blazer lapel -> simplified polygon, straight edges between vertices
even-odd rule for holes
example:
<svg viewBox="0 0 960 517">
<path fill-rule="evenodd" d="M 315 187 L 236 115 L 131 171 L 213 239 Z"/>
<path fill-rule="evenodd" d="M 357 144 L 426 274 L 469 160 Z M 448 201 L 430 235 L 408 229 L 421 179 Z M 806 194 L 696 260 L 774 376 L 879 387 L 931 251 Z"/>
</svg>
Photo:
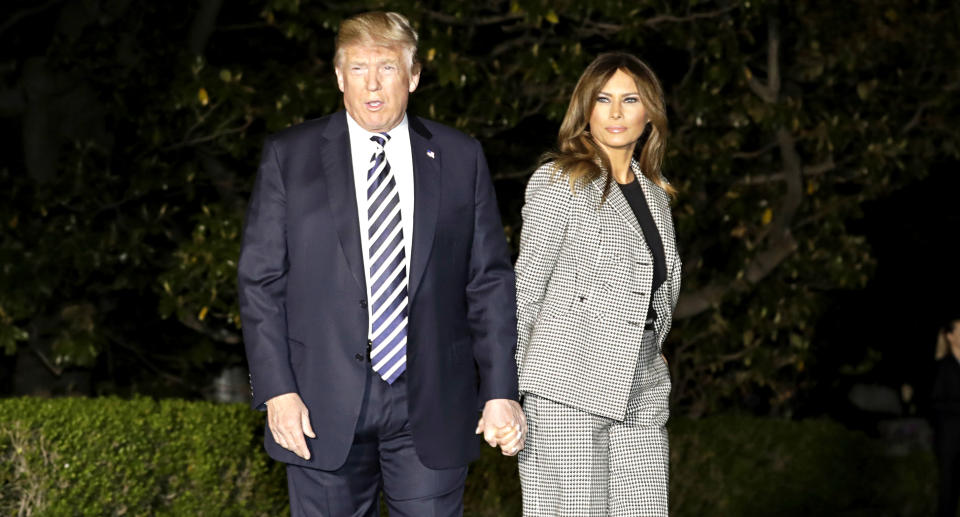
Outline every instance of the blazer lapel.
<svg viewBox="0 0 960 517">
<path fill-rule="evenodd" d="M 332 218 L 339 238 L 341 248 L 354 279 L 361 288 L 366 290 L 360 235 L 349 135 L 347 128 L 345 111 L 341 111 L 330 119 L 323 133 L 325 141 L 319 148 L 322 176 L 326 183 L 326 190 Z"/>
<path fill-rule="evenodd" d="M 668 278 L 654 294 L 654 302 L 659 314 L 670 310 L 670 300 L 671 282 L 669 277 L 675 256 L 675 247 L 667 244 L 674 240 L 672 224 L 667 218 L 670 212 L 669 202 L 647 177 L 641 173 L 638 165 L 634 162 L 634 171 L 639 180 L 650 211 L 664 247 L 664 254 Z M 663 336 L 663 330 L 666 318 L 658 317 L 655 322 L 655 330 L 659 336 Z"/>
<path fill-rule="evenodd" d="M 628 226 L 632 228 L 641 241 L 645 244 L 645 239 L 641 228 L 628 202 L 618 186 L 616 182 L 612 182 L 607 196 L 606 201 L 627 224 Z M 603 176 L 598 176 L 592 180 L 593 186 L 597 189 L 601 196 L 604 188 L 604 184 L 607 179 Z"/>
<path fill-rule="evenodd" d="M 432 249 L 440 203 L 441 187 L 441 171 L 442 151 L 431 144 L 432 135 L 417 117 L 408 116 L 414 178 L 414 224 L 410 274 L 409 279 L 411 302 L 416 295 L 427 265 Z"/>
<path fill-rule="evenodd" d="M 667 244 L 673 242 L 674 238 L 674 233 L 672 219 L 670 219 L 670 207 L 669 200 L 663 191 L 657 188 L 652 181 L 642 174 L 638 166 L 634 166 L 635 173 L 639 179 L 647 203 L 663 244 L 666 263 L 668 270 L 672 265 L 675 258 L 676 251 L 674 246 Z"/>
</svg>

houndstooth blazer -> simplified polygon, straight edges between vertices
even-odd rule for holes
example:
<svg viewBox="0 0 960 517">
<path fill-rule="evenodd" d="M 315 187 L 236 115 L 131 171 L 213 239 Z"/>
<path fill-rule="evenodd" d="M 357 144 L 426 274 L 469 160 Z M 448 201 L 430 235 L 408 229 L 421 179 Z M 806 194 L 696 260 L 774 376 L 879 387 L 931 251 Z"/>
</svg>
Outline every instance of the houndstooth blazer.
<svg viewBox="0 0 960 517">
<path fill-rule="evenodd" d="M 636 160 L 631 166 L 640 183 L 663 242 L 667 267 L 667 280 L 650 296 L 654 261 L 631 207 L 619 188 L 611 186 L 605 202 L 600 204 L 605 178 L 601 176 L 571 192 L 566 176 L 556 173 L 552 162 L 541 166 L 530 178 L 526 191 L 519 257 L 516 265 L 518 318 L 518 344 L 516 353 L 520 393 L 530 393 L 618 421 L 624 418 L 634 373 L 647 365 L 638 364 L 644 324 L 651 302 L 657 315 L 654 327 L 659 350 L 670 328 L 680 286 L 681 262 L 678 255 L 668 193 L 641 174 Z"/>
</svg>

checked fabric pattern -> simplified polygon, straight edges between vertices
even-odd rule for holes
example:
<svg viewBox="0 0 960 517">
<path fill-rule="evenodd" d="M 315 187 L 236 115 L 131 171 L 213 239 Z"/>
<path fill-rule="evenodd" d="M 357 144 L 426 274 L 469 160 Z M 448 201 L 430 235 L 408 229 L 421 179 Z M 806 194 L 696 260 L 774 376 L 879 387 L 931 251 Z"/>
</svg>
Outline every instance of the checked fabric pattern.
<svg viewBox="0 0 960 517">
<path fill-rule="evenodd" d="M 611 419 L 624 420 L 634 374 L 642 365 L 641 339 L 648 310 L 652 304 L 657 316 L 654 326 L 658 351 L 669 331 L 680 287 L 681 262 L 677 252 L 669 196 L 641 173 L 635 161 L 632 169 L 640 182 L 664 245 L 668 279 L 652 294 L 653 259 L 628 201 L 615 185 L 609 189 L 607 200 L 600 204 L 605 179 L 601 176 L 571 192 L 566 176 L 556 173 L 551 162 L 540 167 L 530 178 L 526 192 L 518 260 L 516 264 L 518 337 L 517 356 L 520 392 L 533 394 Z"/>
<path fill-rule="evenodd" d="M 530 435 L 518 459 L 524 498 L 524 515 L 667 515 L 668 479 L 668 442 L 665 424 L 669 416 L 670 373 L 659 354 L 672 322 L 672 311 L 679 295 L 681 264 L 677 251 L 668 194 L 642 174 L 636 162 L 630 164 L 640 183 L 663 242 L 667 268 L 667 280 L 652 293 L 653 259 L 628 201 L 614 184 L 603 203 L 604 176 L 579 185 L 572 193 L 566 176 L 547 163 L 533 174 L 527 186 L 517 265 L 518 341 L 516 359 Z M 644 331 L 644 324 L 651 307 L 657 316 L 652 330 Z"/>
<path fill-rule="evenodd" d="M 399 194 L 390 165 L 386 158 L 384 147 L 390 135 L 383 133 L 369 138 L 376 144 L 367 178 L 367 209 L 369 243 L 367 260 L 371 282 L 370 293 L 372 302 L 370 306 L 371 324 L 371 350 L 370 355 L 373 369 L 382 379 L 391 384 L 405 371 L 408 318 L 408 305 L 407 276 Z"/>
<path fill-rule="evenodd" d="M 523 493 L 523 515 L 527 517 L 573 515 L 585 517 L 594 516 L 664 517 L 668 516 L 669 450 L 667 433 L 664 427 L 669 412 L 668 405 L 671 386 L 667 367 L 659 356 L 654 331 L 645 331 L 642 348 L 648 366 L 639 370 L 634 379 L 628 412 L 623 422 L 585 412 L 535 395 L 526 395 L 523 408 L 528 420 L 529 433 L 524 449 L 519 452 L 519 467 Z"/>
</svg>

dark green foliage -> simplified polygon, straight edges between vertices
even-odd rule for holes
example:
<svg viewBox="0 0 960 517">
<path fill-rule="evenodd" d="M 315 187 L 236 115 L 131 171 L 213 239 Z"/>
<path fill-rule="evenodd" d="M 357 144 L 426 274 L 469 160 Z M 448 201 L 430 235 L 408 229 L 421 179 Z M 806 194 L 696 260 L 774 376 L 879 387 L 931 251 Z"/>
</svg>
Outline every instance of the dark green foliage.
<svg viewBox="0 0 960 517">
<path fill-rule="evenodd" d="M 166 515 L 175 516 L 230 515 L 273 516 L 285 513 L 285 479 L 281 466 L 268 458 L 261 447 L 263 416 L 245 406 L 141 398 L 126 400 L 114 398 L 89 399 L 79 398 L 45 399 L 20 398 L 0 400 L 0 515 L 15 515 L 24 505 L 38 515 Z"/>
<path fill-rule="evenodd" d="M 671 507 L 674 514 L 680 516 L 719 515 L 741 516 L 764 515 L 789 516 L 831 515 L 856 516 L 932 516 L 936 497 L 936 473 L 932 455 L 916 452 L 906 457 L 888 457 L 877 441 L 827 420 L 792 421 L 727 415 L 699 420 L 679 420 L 669 424 L 671 439 Z"/>
<path fill-rule="evenodd" d="M 601 51 L 627 50 L 647 60 L 663 80 L 670 125 L 664 172 L 680 192 L 674 212 L 684 263 L 683 288 L 667 350 L 673 375 L 675 408 L 694 416 L 748 403 L 752 411 L 789 414 L 796 398 L 819 378 L 834 378 L 836 372 L 817 372 L 815 329 L 827 291 L 862 288 L 874 269 L 871 249 L 850 223 L 861 215 L 861 206 L 923 177 L 931 166 L 960 158 L 958 41 L 960 4 L 943 0 L 752 1 L 716 0 L 488 0 L 477 2 L 402 0 L 239 0 L 232 2 L 47 2 L 37 9 L 21 7 L 0 30 L 0 132 L 12 146 L 0 159 L 0 351 L 44 356 L 52 369 L 98 369 L 98 393 L 171 393 L 196 396 L 219 367 L 242 362 L 234 273 L 243 211 L 264 137 L 287 126 L 334 111 L 341 106 L 331 63 L 336 26 L 345 16 L 376 8 L 406 13 L 420 34 L 421 83 L 411 100 L 411 111 L 459 128 L 481 140 L 490 160 L 509 241 L 517 246 L 523 186 L 539 155 L 552 145 L 574 83 L 586 64 Z M 853 344 L 865 355 L 870 344 Z"/>
<path fill-rule="evenodd" d="M 286 512 L 286 484 L 282 466 L 268 458 L 261 447 L 263 415 L 241 405 L 222 405 L 174 400 L 82 398 L 44 399 L 0 399 L 0 515 L 15 515 L 22 508 L 36 515 L 280 515 Z M 824 515 L 871 516 L 919 516 L 932 514 L 936 471 L 930 454 L 920 452 L 904 457 L 886 457 L 877 441 L 825 420 L 796 422 L 729 415 L 693 421 L 682 419 L 671 423 L 671 507 L 675 516 Z M 502 457 L 497 449 L 484 447 L 482 457 L 471 465 L 465 493 L 465 515 L 477 517 L 503 517 L 520 515 L 521 503 L 516 459 Z"/>
<path fill-rule="evenodd" d="M 521 491 L 516 457 L 506 457 L 501 454 L 499 448 L 492 448 L 483 444 L 481 457 L 470 465 L 469 475 L 465 489 L 465 517 L 492 517 L 520 515 L 522 510 Z"/>
</svg>

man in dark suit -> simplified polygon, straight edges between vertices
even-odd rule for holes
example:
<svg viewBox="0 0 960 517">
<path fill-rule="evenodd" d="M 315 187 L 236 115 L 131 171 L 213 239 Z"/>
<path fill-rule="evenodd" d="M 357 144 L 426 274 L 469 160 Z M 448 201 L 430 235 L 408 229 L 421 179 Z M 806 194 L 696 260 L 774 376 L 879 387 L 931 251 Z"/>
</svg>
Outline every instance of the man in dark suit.
<svg viewBox="0 0 960 517">
<path fill-rule="evenodd" d="M 268 412 L 265 446 L 271 457 L 286 463 L 293 515 L 377 515 L 381 489 L 393 515 L 460 515 L 467 464 L 480 452 L 475 432 L 510 456 L 523 446 L 525 422 L 517 398 L 514 278 L 485 158 L 479 142 L 453 129 L 406 114 L 408 95 L 417 88 L 421 70 L 416 60 L 417 35 L 404 17 L 395 13 L 364 13 L 344 21 L 338 34 L 335 67 L 346 110 L 292 127 L 267 139 L 248 211 L 239 266 L 239 295 L 254 407 Z"/>
</svg>

